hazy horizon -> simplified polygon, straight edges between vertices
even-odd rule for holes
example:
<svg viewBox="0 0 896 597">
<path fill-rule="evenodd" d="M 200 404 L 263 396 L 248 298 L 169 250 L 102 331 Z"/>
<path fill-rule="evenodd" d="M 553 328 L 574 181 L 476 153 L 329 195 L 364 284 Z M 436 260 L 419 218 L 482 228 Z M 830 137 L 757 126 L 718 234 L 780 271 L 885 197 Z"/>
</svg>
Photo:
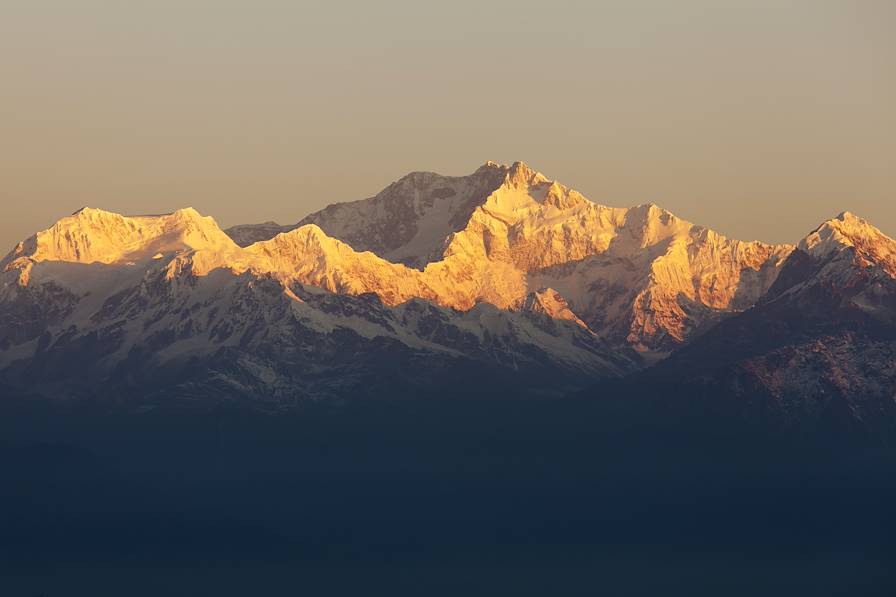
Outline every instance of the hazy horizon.
<svg viewBox="0 0 896 597">
<path fill-rule="evenodd" d="M 896 5 L 883 1 L 754 2 L 610 3 L 458 2 L 435 9 L 404 1 L 352 7 L 313 2 L 160 2 L 139 7 L 87 0 L 79 3 L 13 1 L 0 8 L 0 63 L 2 118 L 0 252 L 86 204 L 122 213 L 153 213 L 191 206 L 226 226 L 272 220 L 289 224 L 330 203 L 369 197 L 410 171 L 427 170 L 449 175 L 467 175 L 487 160 L 509 163 L 520 160 L 601 204 L 623 207 L 653 201 L 681 217 L 735 238 L 794 243 L 824 220 L 848 209 L 892 236 L 896 233 L 896 40 Z"/>
</svg>

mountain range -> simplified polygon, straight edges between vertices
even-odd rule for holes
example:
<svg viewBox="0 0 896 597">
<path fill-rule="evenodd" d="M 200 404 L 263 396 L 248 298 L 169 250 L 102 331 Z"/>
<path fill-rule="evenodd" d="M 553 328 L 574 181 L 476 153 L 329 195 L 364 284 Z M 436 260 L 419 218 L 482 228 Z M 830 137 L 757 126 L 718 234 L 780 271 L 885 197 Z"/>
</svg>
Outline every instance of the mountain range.
<svg viewBox="0 0 896 597">
<path fill-rule="evenodd" d="M 428 172 L 410 173 L 369 199 L 330 205 L 287 227 L 271 222 L 223 229 L 191 208 L 161 215 L 126 216 L 86 207 L 18 244 L 0 263 L 0 381 L 8 390 L 54 397 L 105 397 L 131 408 L 154 408 L 161 401 L 244 401 L 264 409 L 285 409 L 310 400 L 467 390 L 554 396 L 600 387 L 603 380 L 625 379 L 630 392 L 676 387 L 683 393 L 723 395 L 750 412 L 786 425 L 794 421 L 839 419 L 862 429 L 896 417 L 896 243 L 863 219 L 844 211 L 790 246 L 730 239 L 651 204 L 624 208 L 602 206 L 519 162 L 509 166 L 488 162 L 468 176 L 450 177 Z"/>
</svg>

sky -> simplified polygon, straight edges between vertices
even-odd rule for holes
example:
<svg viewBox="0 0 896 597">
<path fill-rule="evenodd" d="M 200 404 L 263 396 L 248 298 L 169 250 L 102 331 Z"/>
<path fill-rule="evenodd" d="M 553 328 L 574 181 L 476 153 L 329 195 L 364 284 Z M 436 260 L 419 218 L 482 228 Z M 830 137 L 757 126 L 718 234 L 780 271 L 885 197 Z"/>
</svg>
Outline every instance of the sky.
<svg viewBox="0 0 896 597">
<path fill-rule="evenodd" d="M 509 163 L 519 159 L 600 203 L 617 207 L 654 202 L 684 218 L 736 238 L 792 243 L 844 209 L 864 217 L 892 236 L 896 235 L 896 3 L 889 0 L 705 0 L 600 2 L 454 0 L 450 2 L 208 1 L 2 0 L 0 14 L 0 252 L 85 205 L 127 214 L 167 212 L 188 205 L 226 225 L 274 220 L 289 224 L 330 203 L 369 197 L 410 171 L 427 170 L 453 175 L 469 174 L 487 160 Z"/>
</svg>

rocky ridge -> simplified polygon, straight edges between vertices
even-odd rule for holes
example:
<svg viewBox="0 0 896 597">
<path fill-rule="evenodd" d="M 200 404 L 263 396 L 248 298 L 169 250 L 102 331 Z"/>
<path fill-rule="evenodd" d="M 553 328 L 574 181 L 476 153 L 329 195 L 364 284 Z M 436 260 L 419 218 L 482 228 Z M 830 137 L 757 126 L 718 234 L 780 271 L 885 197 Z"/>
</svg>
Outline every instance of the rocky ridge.
<svg viewBox="0 0 896 597">
<path fill-rule="evenodd" d="M 681 219 L 653 204 L 617 209 L 594 203 L 580 194 L 518 162 L 508 167 L 489 162 L 468 177 L 443 177 L 428 173 L 412 173 L 370 200 L 333 205 L 306 218 L 330 236 L 337 238 L 359 251 L 370 251 L 388 262 L 405 262 L 422 273 L 405 272 L 421 290 L 415 295 L 462 310 L 484 301 L 505 309 L 519 308 L 530 293 L 549 286 L 561 294 L 575 313 L 594 330 L 619 345 L 628 344 L 645 352 L 665 354 L 722 316 L 748 308 L 772 285 L 780 265 L 794 247 L 732 240 Z M 403 290 L 391 284 L 359 281 L 358 285 L 390 302 L 405 300 Z M 441 214 L 440 226 L 433 226 L 432 213 Z"/>
<path fill-rule="evenodd" d="M 890 370 L 886 335 L 869 337 L 870 329 L 885 330 L 896 321 L 896 244 L 869 223 L 847 212 L 821 225 L 796 246 L 735 241 L 681 219 L 653 204 L 624 208 L 605 207 L 518 162 L 508 167 L 490 162 L 465 178 L 413 172 L 370 199 L 331 206 L 290 227 L 266 224 L 222 231 L 213 220 L 189 208 L 157 216 L 125 216 L 86 207 L 18 245 L 0 264 L 0 382 L 13 385 L 41 379 L 49 393 L 74 386 L 86 392 L 139 387 L 148 391 L 263 396 L 278 403 L 373 389 L 384 370 L 395 371 L 393 380 L 414 379 L 423 388 L 440 375 L 477 369 L 478 380 L 508 374 L 555 394 L 592 379 L 622 376 L 677 351 L 671 359 L 654 369 L 714 379 L 706 366 L 732 364 L 741 371 L 766 349 L 818 355 L 810 346 L 840 346 L 837 358 L 868 345 L 883 372 Z M 765 355 L 759 379 L 799 380 L 821 365 L 807 356 L 797 369 L 770 369 Z M 868 383 L 886 393 L 893 384 L 874 373 Z"/>
</svg>

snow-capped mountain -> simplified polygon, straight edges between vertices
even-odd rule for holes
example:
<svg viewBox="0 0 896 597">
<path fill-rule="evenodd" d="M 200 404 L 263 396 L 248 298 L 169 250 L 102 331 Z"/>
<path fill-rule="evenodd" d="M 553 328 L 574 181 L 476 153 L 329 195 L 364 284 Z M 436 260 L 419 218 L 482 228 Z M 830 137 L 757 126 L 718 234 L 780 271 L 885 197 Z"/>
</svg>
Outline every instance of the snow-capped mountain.
<svg viewBox="0 0 896 597">
<path fill-rule="evenodd" d="M 885 330 L 896 321 L 896 252 L 893 241 L 866 222 L 847 213 L 822 225 L 795 247 L 733 240 L 680 219 L 655 205 L 616 208 L 600 205 L 518 162 L 509 167 L 489 162 L 465 178 L 414 172 L 367 200 L 333 205 L 285 228 L 273 223 L 220 230 L 215 221 L 189 208 L 154 216 L 125 216 L 87 207 L 19 244 L 0 264 L 0 384 L 24 385 L 51 395 L 81 393 L 160 395 L 256 397 L 282 404 L 307 398 L 374 393 L 402 385 L 412 393 L 442 383 L 499 383 L 556 395 L 596 379 L 626 375 L 677 350 L 673 358 L 655 368 L 683 379 L 703 377 L 708 363 L 737 364 L 775 344 L 775 349 L 818 341 L 831 313 L 835 322 L 862 323 L 862 341 L 856 344 L 839 328 L 829 346 L 888 354 L 889 346 L 869 341 L 866 328 Z M 784 385 L 801 377 L 788 369 Z M 876 374 L 882 389 L 892 382 Z"/>
<path fill-rule="evenodd" d="M 504 309 L 519 308 L 530 293 L 550 286 L 564 298 L 570 309 L 590 327 L 617 345 L 627 344 L 648 352 L 666 353 L 720 317 L 749 307 L 769 288 L 792 246 L 730 240 L 710 230 L 691 224 L 652 204 L 625 209 L 602 206 L 518 162 L 509 167 L 489 162 L 467 177 L 445 177 L 430 173 L 411 173 L 371 199 L 333 205 L 302 220 L 303 225 L 314 223 L 329 236 L 343 241 L 358 251 L 369 251 L 388 262 L 409 264 L 421 272 L 405 271 L 401 277 L 404 285 L 384 284 L 374 276 L 341 274 L 343 287 L 350 277 L 358 292 L 375 292 L 388 302 L 406 300 L 409 285 L 413 294 L 463 311 L 483 300 Z"/>
<path fill-rule="evenodd" d="M 681 384 L 685 396 L 695 397 L 704 394 L 714 401 L 727 398 L 752 417 L 783 426 L 811 422 L 815 425 L 846 427 L 854 431 L 896 432 L 896 242 L 862 219 L 846 212 L 823 224 L 803 239 L 787 260 L 773 286 L 756 306 L 723 322 L 644 375 L 655 385 Z"/>
<path fill-rule="evenodd" d="M 137 393 L 146 398 L 175 389 L 182 396 L 220 395 L 274 400 L 278 405 L 304 399 L 370 392 L 381 386 L 389 370 L 405 384 L 424 386 L 449 372 L 492 369 L 494 376 L 512 375 L 555 394 L 581 379 L 626 373 L 637 366 L 638 356 L 617 351 L 584 325 L 535 310 L 505 311 L 484 303 L 460 312 L 416 298 L 420 287 L 401 277 L 409 268 L 354 250 L 310 224 L 244 249 L 235 244 L 213 221 L 188 208 L 168 215 L 131 217 L 85 208 L 22 243 L 0 263 L 3 270 L 0 292 L 0 367 L 7 382 L 51 395 Z M 386 304 L 357 281 L 402 289 L 402 296 Z"/>
<path fill-rule="evenodd" d="M 440 256 L 447 238 L 464 227 L 473 211 L 503 183 L 507 168 L 489 161 L 472 175 L 457 177 L 444 176 L 431 172 L 413 172 L 390 185 L 375 196 L 367 199 L 331 205 L 302 219 L 299 223 L 291 226 L 282 226 L 274 222 L 234 226 L 225 230 L 240 246 L 247 246 L 260 241 L 269 240 L 278 234 L 309 224 L 316 224 L 330 236 L 343 240 L 359 251 L 370 251 L 390 261 L 420 268 L 431 260 Z"/>
</svg>

